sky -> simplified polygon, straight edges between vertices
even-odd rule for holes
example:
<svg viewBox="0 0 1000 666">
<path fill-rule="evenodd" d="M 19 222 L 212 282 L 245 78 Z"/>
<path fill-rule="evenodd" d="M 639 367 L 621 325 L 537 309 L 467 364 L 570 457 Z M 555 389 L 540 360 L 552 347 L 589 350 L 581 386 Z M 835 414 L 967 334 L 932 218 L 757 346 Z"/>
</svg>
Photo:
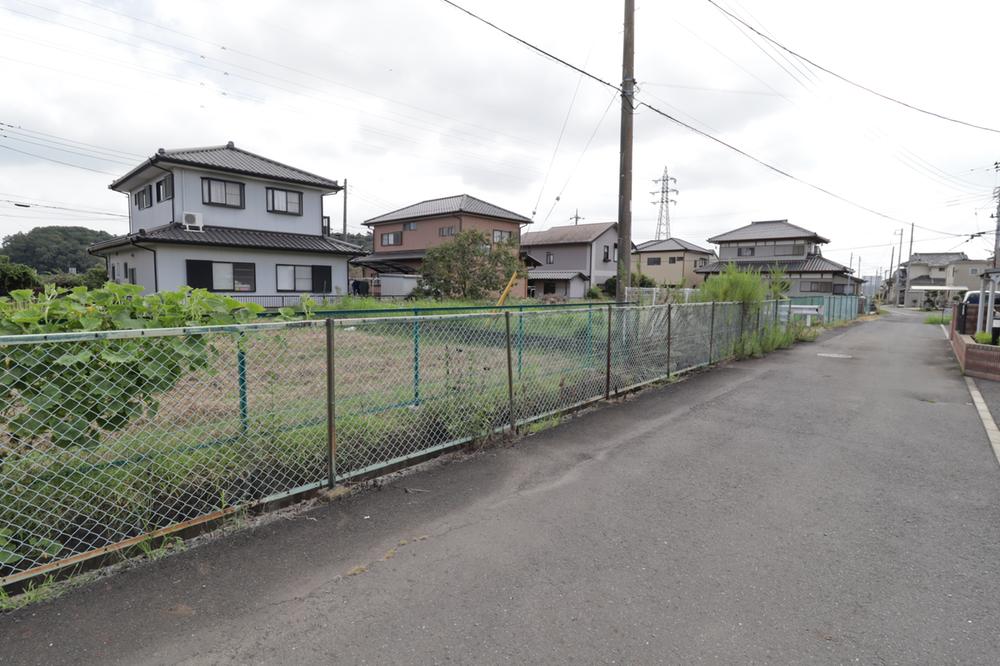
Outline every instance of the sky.
<svg viewBox="0 0 1000 666">
<path fill-rule="evenodd" d="M 364 220 L 418 201 L 465 192 L 532 218 L 535 230 L 568 223 L 577 212 L 585 222 L 612 221 L 617 216 L 620 106 L 615 91 L 548 59 L 439 0 L 326 0 L 286 2 L 191 1 L 0 0 L 0 236 L 47 224 L 73 224 L 125 234 L 127 200 L 106 185 L 159 149 L 223 144 L 230 140 L 242 148 L 348 184 L 348 229 L 362 232 Z M 756 220 L 785 219 L 831 239 L 822 254 L 869 275 L 888 268 L 902 228 L 906 257 L 914 224 L 913 251 L 960 251 L 984 259 L 992 250 L 1000 134 L 966 127 L 905 108 L 856 89 L 768 45 L 704 0 L 637 1 L 635 69 L 638 99 L 796 177 L 787 178 L 640 105 L 635 117 L 633 240 L 654 238 L 659 184 L 665 166 L 679 191 L 671 208 L 672 235 L 703 246 L 714 235 Z M 718 0 L 719 4 L 793 50 L 840 75 L 910 104 L 979 125 L 1000 127 L 1000 89 L 992 84 L 1000 3 L 978 0 L 939 3 L 887 0 Z M 461 0 L 459 4 L 561 58 L 615 84 L 621 83 L 622 3 L 606 0 Z M 343 197 L 326 197 L 325 209 L 339 228 Z M 840 200 L 799 181 L 825 188 Z"/>
</svg>

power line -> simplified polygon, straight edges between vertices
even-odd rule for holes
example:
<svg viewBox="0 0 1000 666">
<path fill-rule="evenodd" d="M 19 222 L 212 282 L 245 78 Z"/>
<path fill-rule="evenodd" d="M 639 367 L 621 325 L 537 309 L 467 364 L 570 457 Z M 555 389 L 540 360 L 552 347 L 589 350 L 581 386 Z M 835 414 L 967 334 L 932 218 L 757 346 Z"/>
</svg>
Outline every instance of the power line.
<svg viewBox="0 0 1000 666">
<path fill-rule="evenodd" d="M 775 46 L 816 68 L 848 84 L 890 102 L 903 106 L 912 110 L 950 122 L 986 131 L 1000 134 L 1000 129 L 979 125 L 925 109 L 890 96 L 858 83 L 823 66 L 789 48 L 747 23 L 742 19 L 721 6 L 714 0 L 706 0 L 719 11 L 737 21 Z"/>
<path fill-rule="evenodd" d="M 65 162 L 26 151 L 20 150 L 4 144 L 0 143 L 0 148 L 26 155 L 61 165 L 72 167 L 89 171 L 91 172 L 114 176 L 119 175 L 114 173 L 91 168 L 67 162 Z"/>
<path fill-rule="evenodd" d="M 570 118 L 583 80 L 582 74 L 578 79 L 565 116 L 563 120 L 561 128 L 540 188 L 537 199 L 532 211 L 532 220 L 536 213 L 551 171 L 554 164 Z"/>
<path fill-rule="evenodd" d="M 891 221 L 909 224 L 934 233 L 945 233 L 892 216 L 851 200 L 826 188 L 804 180 L 749 153 L 709 133 L 699 129 L 641 100 L 636 106 L 643 106 L 655 113 L 693 132 L 753 161 L 769 170 L 847 204 L 874 215 Z M 605 86 L 622 93 L 621 88 L 617 85 L 599 77 L 515 35 L 484 18 L 450 0 L 441 0 L 449 5 L 534 51 Z"/>
<path fill-rule="evenodd" d="M 0 202 L 8 203 L 21 208 L 39 208 L 88 214 L 89 215 L 99 215 L 128 218 L 128 215 L 124 214 L 97 210 L 77 208 L 65 206 L 50 205 L 34 203 L 28 203 L 21 201 L 10 199 L 0 199 Z"/>
</svg>

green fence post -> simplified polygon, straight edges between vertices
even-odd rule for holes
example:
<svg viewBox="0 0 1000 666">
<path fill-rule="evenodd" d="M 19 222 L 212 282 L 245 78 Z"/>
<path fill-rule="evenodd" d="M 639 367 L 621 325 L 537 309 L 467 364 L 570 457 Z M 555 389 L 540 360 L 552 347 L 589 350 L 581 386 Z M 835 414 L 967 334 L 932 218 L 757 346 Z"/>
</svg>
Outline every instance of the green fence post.
<svg viewBox="0 0 1000 666">
<path fill-rule="evenodd" d="M 413 399 L 415 404 L 419 405 L 420 401 L 420 346 L 420 322 L 415 309 L 414 311 L 413 334 L 413 387 L 414 395 Z"/>
<path fill-rule="evenodd" d="M 245 339 L 245 333 L 241 332 L 237 342 L 237 369 L 239 404 L 239 409 L 240 427 L 241 433 L 246 433 L 248 429 L 248 394 L 246 364 Z"/>
<path fill-rule="evenodd" d="M 714 300 L 711 303 L 710 330 L 708 353 L 708 362 L 710 365 L 713 361 L 714 331 L 715 329 L 715 308 L 716 304 Z M 669 348 L 669 323 L 668 325 L 668 350 Z M 669 372 L 669 362 L 668 364 L 668 374 Z"/>
<path fill-rule="evenodd" d="M 611 334 L 612 328 L 612 307 L 609 303 L 607 310 L 607 320 L 606 359 L 606 367 L 605 398 L 607 401 L 610 397 L 610 382 L 611 360 L 611 352 L 612 338 Z"/>
<path fill-rule="evenodd" d="M 519 308 L 518 337 L 518 379 L 520 380 L 522 375 L 523 365 L 524 335 L 524 308 L 522 304 Z"/>
<path fill-rule="evenodd" d="M 335 406 L 334 335 L 334 322 L 332 318 L 327 318 L 326 323 L 327 406 L 327 446 L 328 468 L 328 487 L 333 488 L 336 480 L 336 429 Z"/>
<path fill-rule="evenodd" d="M 516 432 L 516 415 L 514 405 L 513 374 L 512 364 L 511 343 L 510 310 L 504 312 L 505 318 L 505 330 L 507 370 L 508 396 L 509 417 L 510 429 L 512 433 Z"/>
</svg>

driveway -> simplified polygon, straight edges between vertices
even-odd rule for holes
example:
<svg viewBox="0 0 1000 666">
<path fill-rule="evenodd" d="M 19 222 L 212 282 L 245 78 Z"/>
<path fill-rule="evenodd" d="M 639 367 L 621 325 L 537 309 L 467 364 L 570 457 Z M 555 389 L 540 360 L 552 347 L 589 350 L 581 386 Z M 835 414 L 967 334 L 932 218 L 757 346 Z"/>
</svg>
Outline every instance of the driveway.
<svg viewBox="0 0 1000 666">
<path fill-rule="evenodd" d="M 594 411 L 517 443 L 428 468 L 382 487 L 107 578 L 57 599 L 0 618 L 0 663 L 695 663 L 996 663 L 1000 657 L 1000 471 L 941 330 L 907 313 L 893 313 L 756 361 L 735 363 Z"/>
</svg>

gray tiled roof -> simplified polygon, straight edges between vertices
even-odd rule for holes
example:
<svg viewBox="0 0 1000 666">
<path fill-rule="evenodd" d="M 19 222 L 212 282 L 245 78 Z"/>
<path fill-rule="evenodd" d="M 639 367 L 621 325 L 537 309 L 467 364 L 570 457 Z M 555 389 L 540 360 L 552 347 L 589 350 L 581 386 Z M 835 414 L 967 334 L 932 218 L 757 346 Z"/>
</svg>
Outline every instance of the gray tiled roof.
<svg viewBox="0 0 1000 666">
<path fill-rule="evenodd" d="M 90 250 L 99 250 L 127 244 L 133 241 L 202 245 L 338 254 L 355 256 L 364 254 L 359 246 L 327 236 L 301 234 L 222 227 L 205 226 L 201 232 L 188 230 L 178 224 L 170 224 L 146 230 L 141 228 L 137 233 L 127 234 L 91 245 Z"/>
<path fill-rule="evenodd" d="M 153 164 L 166 163 L 193 166 L 230 173 L 254 176 L 267 179 L 293 183 L 335 191 L 342 189 L 336 180 L 331 180 L 236 147 L 232 141 L 225 145 L 204 147 L 166 150 L 162 148 L 148 160 L 112 183 L 110 187 L 114 189 L 140 171 Z"/>
<path fill-rule="evenodd" d="M 916 264 L 916 263 L 925 264 L 932 266 L 945 266 L 956 261 L 968 260 L 967 255 L 963 252 L 951 252 L 949 253 L 913 253 L 908 262 L 903 262 L 903 265 Z"/>
<path fill-rule="evenodd" d="M 714 251 L 702 248 L 691 243 L 678 238 L 671 237 L 663 240 L 652 240 L 642 243 L 637 246 L 637 252 L 682 251 L 686 250 L 699 253 L 715 255 Z"/>
<path fill-rule="evenodd" d="M 745 226 L 716 236 L 707 240 L 713 243 L 740 241 L 788 239 L 812 239 L 820 243 L 828 243 L 829 240 L 820 236 L 814 232 L 789 223 L 785 220 L 775 220 L 771 221 L 757 221 Z"/>
<path fill-rule="evenodd" d="M 465 213 L 509 220 L 521 223 L 530 223 L 531 219 L 469 195 L 463 194 L 444 198 L 428 200 L 399 209 L 365 221 L 366 225 L 451 214 Z"/>
<path fill-rule="evenodd" d="M 546 280 L 569 280 L 578 276 L 586 279 L 586 275 L 578 271 L 567 270 L 559 271 L 533 270 L 528 270 L 528 280 L 535 280 L 539 279 Z"/>
<path fill-rule="evenodd" d="M 812 255 L 803 260 L 783 261 L 718 261 L 694 270 L 698 273 L 719 273 L 731 262 L 741 269 L 754 269 L 767 274 L 775 263 L 786 272 L 792 273 L 811 272 L 841 272 L 848 273 L 852 270 L 843 265 L 818 255 Z"/>
<path fill-rule="evenodd" d="M 616 227 L 616 222 L 604 222 L 573 225 L 556 226 L 545 230 L 529 232 L 522 234 L 520 243 L 522 247 L 561 244 L 576 244 L 592 242 L 608 230 Z"/>
</svg>

